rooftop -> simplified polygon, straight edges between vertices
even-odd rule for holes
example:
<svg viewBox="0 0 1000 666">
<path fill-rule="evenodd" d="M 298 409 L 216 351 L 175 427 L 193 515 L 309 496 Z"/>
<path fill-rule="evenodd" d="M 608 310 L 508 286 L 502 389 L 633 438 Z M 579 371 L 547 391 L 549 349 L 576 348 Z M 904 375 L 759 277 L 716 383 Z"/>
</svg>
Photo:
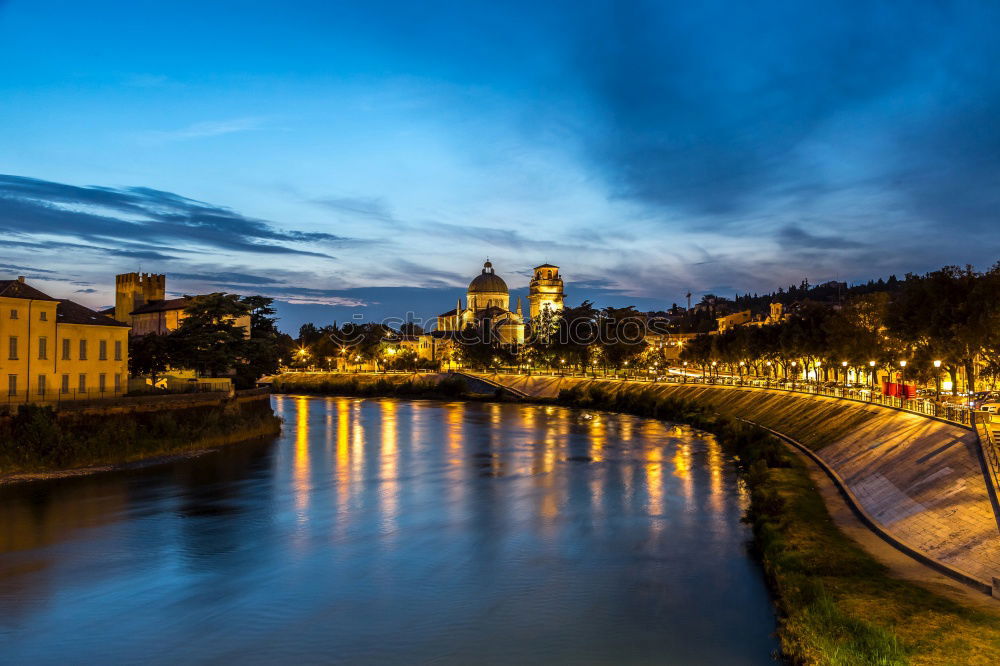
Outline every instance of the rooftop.
<svg viewBox="0 0 1000 666">
<path fill-rule="evenodd" d="M 58 323 L 123 327 L 127 328 L 130 326 L 72 301 L 60 298 L 57 308 L 56 318 Z"/>
<path fill-rule="evenodd" d="M 21 277 L 15 280 L 4 280 L 0 281 L 0 297 L 15 298 L 52 301 L 57 300 L 33 287 L 25 283 Z"/>
</svg>

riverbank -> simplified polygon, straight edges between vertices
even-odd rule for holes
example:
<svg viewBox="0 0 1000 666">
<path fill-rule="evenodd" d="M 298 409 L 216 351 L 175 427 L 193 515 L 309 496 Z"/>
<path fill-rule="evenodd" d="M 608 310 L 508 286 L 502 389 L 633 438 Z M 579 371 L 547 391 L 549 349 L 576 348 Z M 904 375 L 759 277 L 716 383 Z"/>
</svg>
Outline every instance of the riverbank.
<svg viewBox="0 0 1000 666">
<path fill-rule="evenodd" d="M 158 411 L 147 407 L 141 410 L 90 412 L 72 411 L 58 412 L 46 407 L 26 406 L 13 415 L 0 420 L 0 482 L 10 482 L 98 472 L 166 461 L 180 454 L 190 455 L 232 444 L 274 435 L 280 432 L 281 421 L 272 412 L 268 394 L 262 393 L 243 396 L 223 397 L 188 405 L 165 402 Z"/>
</svg>

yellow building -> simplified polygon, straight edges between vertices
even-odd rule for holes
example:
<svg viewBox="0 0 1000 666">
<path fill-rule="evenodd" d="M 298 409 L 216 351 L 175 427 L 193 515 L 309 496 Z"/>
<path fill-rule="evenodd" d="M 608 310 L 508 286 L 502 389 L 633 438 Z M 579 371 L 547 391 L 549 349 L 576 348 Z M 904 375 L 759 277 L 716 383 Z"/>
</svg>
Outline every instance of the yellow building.
<svg viewBox="0 0 1000 666">
<path fill-rule="evenodd" d="M 185 316 L 185 311 L 193 297 L 186 296 L 172 299 L 165 299 L 166 276 L 162 274 L 129 273 L 116 275 L 116 300 L 115 307 L 102 313 L 131 326 L 132 335 L 166 334 L 178 328 Z M 245 332 L 245 337 L 250 338 L 251 317 L 247 315 L 235 319 L 235 324 L 243 328 Z"/>
<path fill-rule="evenodd" d="M 466 307 L 463 308 L 460 299 L 456 302 L 456 308 L 437 317 L 436 327 L 438 332 L 462 332 L 468 325 L 488 323 L 497 336 L 500 344 L 524 344 L 524 319 L 519 298 L 516 311 L 511 311 L 509 291 L 505 281 L 495 273 L 492 263 L 486 260 L 481 273 L 472 280 L 467 291 Z"/>
<path fill-rule="evenodd" d="M 722 333 L 730 329 L 745 325 L 751 323 L 753 319 L 750 309 L 717 318 L 718 332 Z"/>
<path fill-rule="evenodd" d="M 46 403 L 87 398 L 113 397 L 127 392 L 129 326 L 72 301 L 55 299 L 26 283 L 22 276 L 15 280 L 0 281 L 0 366 L 0 376 L 6 377 L 6 404 L 16 404 L 30 402 Z"/>
</svg>

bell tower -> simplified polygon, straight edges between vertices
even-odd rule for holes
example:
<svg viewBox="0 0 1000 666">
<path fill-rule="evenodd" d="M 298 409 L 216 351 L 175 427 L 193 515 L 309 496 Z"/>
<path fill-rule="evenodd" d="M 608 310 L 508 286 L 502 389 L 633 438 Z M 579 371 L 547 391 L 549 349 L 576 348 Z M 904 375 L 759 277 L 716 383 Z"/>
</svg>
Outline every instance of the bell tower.
<svg viewBox="0 0 1000 666">
<path fill-rule="evenodd" d="M 559 267 L 549 264 L 544 264 L 534 268 L 533 277 L 529 284 L 529 312 L 531 319 L 537 318 L 542 311 L 547 308 L 555 312 L 563 309 L 564 301 L 563 280 L 559 272 Z"/>
</svg>

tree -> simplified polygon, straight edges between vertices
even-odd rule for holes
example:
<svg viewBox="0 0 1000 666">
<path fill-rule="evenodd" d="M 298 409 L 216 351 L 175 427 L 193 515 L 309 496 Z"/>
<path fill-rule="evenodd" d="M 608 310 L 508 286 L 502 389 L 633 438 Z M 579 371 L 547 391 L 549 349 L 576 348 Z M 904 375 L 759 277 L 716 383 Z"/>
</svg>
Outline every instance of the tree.
<svg viewBox="0 0 1000 666">
<path fill-rule="evenodd" d="M 249 308 L 236 294 L 215 293 L 193 297 L 185 309 L 185 315 L 179 327 L 169 334 L 174 348 L 173 365 L 195 369 L 201 375 L 215 377 L 228 373 L 247 352 L 245 329 L 235 323 L 238 318 L 247 316 L 250 312 Z"/>
<path fill-rule="evenodd" d="M 142 336 L 134 336 L 129 339 L 129 372 L 132 377 L 149 376 L 154 386 L 160 375 L 165 372 L 172 362 L 172 344 L 171 339 L 168 335 L 149 334 Z"/>
</svg>

